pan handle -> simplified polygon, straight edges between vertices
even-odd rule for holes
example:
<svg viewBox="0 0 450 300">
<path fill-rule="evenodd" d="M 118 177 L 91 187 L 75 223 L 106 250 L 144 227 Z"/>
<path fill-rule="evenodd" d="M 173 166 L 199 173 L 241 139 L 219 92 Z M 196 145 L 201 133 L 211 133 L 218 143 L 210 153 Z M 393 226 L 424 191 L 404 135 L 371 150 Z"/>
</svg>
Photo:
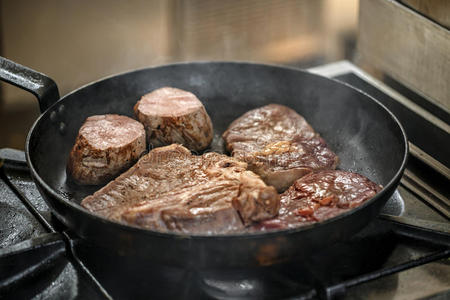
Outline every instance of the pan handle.
<svg viewBox="0 0 450 300">
<path fill-rule="evenodd" d="M 20 88 L 30 92 L 36 96 L 38 100 L 41 113 L 42 113 L 49 107 L 59 99 L 59 92 L 56 83 L 50 78 L 43 74 L 21 65 L 10 60 L 0 56 L 0 80 L 10 83 Z"/>
</svg>

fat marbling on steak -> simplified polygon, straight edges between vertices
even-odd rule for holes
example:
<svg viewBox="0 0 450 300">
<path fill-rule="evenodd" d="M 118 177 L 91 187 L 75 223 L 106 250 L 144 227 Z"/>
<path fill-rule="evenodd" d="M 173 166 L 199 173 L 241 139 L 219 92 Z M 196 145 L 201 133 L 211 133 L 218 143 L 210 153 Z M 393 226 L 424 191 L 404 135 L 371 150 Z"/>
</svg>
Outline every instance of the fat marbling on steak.
<svg viewBox="0 0 450 300">
<path fill-rule="evenodd" d="M 290 186 L 295 180 L 315 170 L 328 169 L 335 169 L 338 163 L 338 157 L 327 145 L 323 138 L 309 125 L 305 119 L 293 110 L 285 106 L 276 104 L 269 104 L 249 111 L 234 121 L 224 133 L 223 137 L 227 148 L 233 157 L 248 163 L 250 169 L 259 175 L 267 184 L 275 187 L 280 193 Z"/>
<path fill-rule="evenodd" d="M 226 233 L 241 230 L 252 223 L 274 217 L 278 213 L 279 203 L 279 196 L 275 189 L 266 185 L 257 175 L 246 169 L 247 164 L 225 155 L 214 153 L 207 153 L 200 156 L 192 155 L 190 151 L 181 145 L 173 144 L 169 146 L 155 148 L 143 157 L 132 167 L 127 171 L 98 191 L 82 200 L 82 206 L 98 215 L 120 222 L 153 230 L 182 232 L 192 234 L 205 234 Z"/>
<path fill-rule="evenodd" d="M 309 174 L 299 179 L 287 190 L 281 195 L 279 215 L 276 218 L 264 221 L 254 226 L 254 230 L 263 230 L 292 228 L 311 223 L 325 220 L 336 216 L 360 205 L 373 197 L 381 190 L 381 186 L 371 181 L 364 176 L 356 173 L 338 170 L 325 170 Z"/>
<path fill-rule="evenodd" d="M 209 116 L 200 100 L 192 93 L 179 89 L 171 87 L 163 87 L 145 95 L 138 101 L 134 107 L 135 114 L 139 121 L 144 124 L 147 134 L 149 144 L 154 147 L 169 145 L 173 143 L 177 143 L 182 144 L 191 150 L 196 151 L 203 150 L 208 147 L 212 140 L 213 136 L 213 127 Z"/>
<path fill-rule="evenodd" d="M 146 149 L 145 131 L 143 125 L 137 121 L 125 116 L 113 114 L 97 115 L 88 117 L 79 130 L 75 143 L 70 153 L 67 167 L 67 171 L 76 182 L 87 185 L 96 185 L 106 183 L 134 164 Z"/>
</svg>

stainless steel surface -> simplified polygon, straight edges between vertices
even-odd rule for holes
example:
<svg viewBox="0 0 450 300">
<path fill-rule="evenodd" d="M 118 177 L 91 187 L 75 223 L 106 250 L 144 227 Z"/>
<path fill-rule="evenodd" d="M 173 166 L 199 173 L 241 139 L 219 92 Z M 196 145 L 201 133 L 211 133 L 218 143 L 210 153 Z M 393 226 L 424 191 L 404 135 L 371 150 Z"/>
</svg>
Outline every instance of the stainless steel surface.
<svg viewBox="0 0 450 300">
<path fill-rule="evenodd" d="M 340 61 L 333 63 L 324 65 L 309 69 L 310 72 L 329 77 L 335 77 L 343 74 L 352 73 L 356 74 L 357 76 L 383 92 L 390 97 L 394 99 L 426 120 L 450 134 L 450 125 L 435 116 L 412 101 L 408 99 L 396 91 L 370 75 L 348 61 Z"/>
<path fill-rule="evenodd" d="M 350 300 L 357 299 L 387 299 L 404 300 L 430 298 L 438 294 L 440 294 L 438 299 L 450 299 L 450 263 L 448 259 L 442 259 L 442 260 L 430 263 L 392 275 L 349 289 L 345 298 Z M 408 251 L 401 249 L 398 251 Z"/>
<path fill-rule="evenodd" d="M 368 66 L 388 75 L 431 102 L 448 111 L 450 107 L 450 86 L 447 81 L 450 76 L 450 30 L 429 19 L 396 0 L 359 0 L 359 20 L 357 44 L 358 60 L 359 65 Z"/>
<path fill-rule="evenodd" d="M 417 176 L 409 170 L 405 170 L 405 172 L 401 182 L 403 185 L 421 197 L 425 201 L 436 209 L 441 213 L 448 218 L 450 218 L 450 209 L 449 200 L 443 195 L 437 191 L 432 187 L 423 181 Z"/>
<path fill-rule="evenodd" d="M 417 158 L 421 160 L 436 171 L 447 178 L 449 181 L 450 179 L 450 169 L 445 166 L 431 156 L 429 155 L 418 147 L 410 142 L 409 145 L 410 154 Z"/>
</svg>

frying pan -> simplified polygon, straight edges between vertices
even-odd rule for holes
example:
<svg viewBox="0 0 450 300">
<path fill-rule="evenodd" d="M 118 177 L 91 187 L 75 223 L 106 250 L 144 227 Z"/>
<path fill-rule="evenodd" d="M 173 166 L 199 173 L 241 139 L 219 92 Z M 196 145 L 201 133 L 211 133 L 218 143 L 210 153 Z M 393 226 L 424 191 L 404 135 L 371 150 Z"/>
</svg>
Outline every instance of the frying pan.
<svg viewBox="0 0 450 300">
<path fill-rule="evenodd" d="M 31 92 L 37 96 L 42 113 L 31 128 L 26 141 L 26 157 L 31 174 L 40 192 L 58 219 L 82 238 L 101 247 L 107 247 L 111 252 L 168 265 L 195 268 L 240 267 L 253 267 L 303 259 L 312 253 L 341 240 L 348 239 L 375 218 L 398 184 L 406 164 L 408 149 L 405 132 L 395 116 L 379 102 L 362 92 L 342 83 L 293 68 L 241 62 L 204 62 L 182 63 L 138 70 L 105 78 L 82 87 L 60 98 L 55 82 L 44 75 L 1 57 L 0 78 Z M 359 207 L 331 219 L 299 228 L 270 232 L 208 236 L 157 232 L 117 223 L 95 215 L 80 206 L 81 199 L 100 187 L 77 186 L 67 180 L 65 171 L 68 155 L 81 125 L 89 115 L 115 113 L 132 116 L 133 106 L 142 95 L 162 86 L 171 86 L 191 91 L 202 101 L 213 122 L 215 133 L 212 150 L 223 152 L 223 142 L 220 137 L 230 123 L 248 110 L 271 103 L 278 103 L 286 105 L 297 111 L 322 135 L 329 145 L 340 157 L 340 169 L 361 173 L 384 187 L 380 193 Z"/>
</svg>

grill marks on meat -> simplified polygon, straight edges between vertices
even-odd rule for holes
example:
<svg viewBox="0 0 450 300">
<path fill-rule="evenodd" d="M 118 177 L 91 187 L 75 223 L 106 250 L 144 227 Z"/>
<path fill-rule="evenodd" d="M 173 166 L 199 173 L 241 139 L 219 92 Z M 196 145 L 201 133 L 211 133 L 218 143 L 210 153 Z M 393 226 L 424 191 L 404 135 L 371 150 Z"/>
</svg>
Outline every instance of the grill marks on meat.
<svg viewBox="0 0 450 300">
<path fill-rule="evenodd" d="M 212 140 L 213 136 L 213 127 L 210 118 L 201 102 L 194 94 L 180 89 L 168 87 L 163 87 L 145 95 L 138 101 L 134 107 L 134 112 L 139 121 L 143 123 L 147 132 L 148 142 L 154 147 L 169 145 L 173 143 L 177 143 L 182 144 L 191 150 L 196 151 L 203 150 L 208 147 Z"/>
<path fill-rule="evenodd" d="M 330 169 L 335 169 L 338 163 L 338 156 L 328 148 L 326 142 L 313 129 L 304 118 L 288 107 L 275 103 L 249 111 L 234 121 L 223 135 L 227 148 L 234 157 L 249 164 L 249 169 L 260 175 L 268 185 L 273 185 L 280 193 L 290 186 L 295 180 L 315 170 Z"/>
<path fill-rule="evenodd" d="M 247 164 L 227 156 L 216 153 L 208 153 L 201 156 L 192 155 L 190 151 L 181 145 L 174 144 L 169 146 L 156 148 L 142 158 L 126 172 L 92 195 L 82 200 L 82 206 L 95 213 L 104 217 L 124 223 L 154 230 L 171 231 L 199 234 L 225 233 L 240 230 L 252 223 L 273 217 L 277 214 L 279 207 L 279 196 L 274 188 L 268 186 L 253 172 L 246 170 Z"/>
<path fill-rule="evenodd" d="M 271 220 L 264 221 L 259 224 L 255 225 L 254 229 L 258 230 L 281 229 L 292 228 L 311 223 L 328 219 L 338 215 L 360 205 L 374 196 L 381 190 L 381 187 L 360 174 L 337 170 L 327 170 L 309 174 L 299 179 L 287 190 L 281 195 L 279 215 Z"/>
<path fill-rule="evenodd" d="M 92 185 L 103 184 L 109 181 L 134 164 L 146 149 L 145 131 L 142 124 L 128 117 L 114 114 L 98 115 L 88 117 L 80 129 L 74 145 L 70 153 L 67 167 L 67 171 L 75 181 L 81 184 Z"/>
</svg>

